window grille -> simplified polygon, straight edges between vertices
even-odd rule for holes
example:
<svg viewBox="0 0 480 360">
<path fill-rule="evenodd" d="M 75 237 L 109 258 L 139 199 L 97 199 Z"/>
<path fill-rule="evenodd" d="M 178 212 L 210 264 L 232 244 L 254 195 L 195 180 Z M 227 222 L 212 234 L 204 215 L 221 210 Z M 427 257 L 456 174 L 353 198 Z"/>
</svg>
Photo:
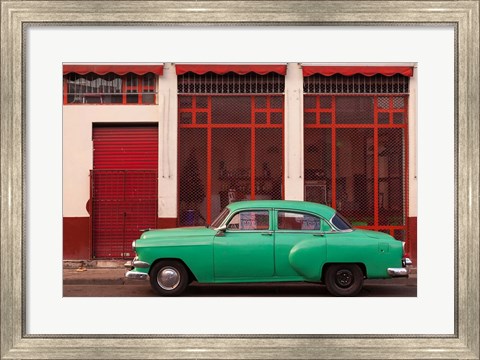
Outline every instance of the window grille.
<svg viewBox="0 0 480 360">
<path fill-rule="evenodd" d="M 249 199 L 283 199 L 283 157 L 284 99 L 282 94 L 226 94 L 204 95 L 180 94 L 179 99 L 179 148 L 178 152 L 179 194 L 179 225 L 200 225 L 212 222 L 225 206 L 230 202 Z"/>
<path fill-rule="evenodd" d="M 100 75 L 93 73 L 82 75 L 74 73 L 70 73 L 64 76 L 64 104 L 155 104 L 157 91 L 156 86 L 156 76 L 152 73 L 148 73 L 144 75 L 139 75 L 131 73 L 121 76 L 113 73 L 109 73 L 105 75 Z"/>
<path fill-rule="evenodd" d="M 326 93 L 333 94 L 381 94 L 385 93 L 392 94 L 408 94 L 409 90 L 409 77 L 397 74 L 393 76 L 376 75 L 370 77 L 359 74 L 352 76 L 344 76 L 340 75 L 326 76 L 317 74 L 304 78 L 304 93 L 317 94 L 322 94 Z"/>
<path fill-rule="evenodd" d="M 265 75 L 261 75 L 254 73 L 249 73 L 245 75 L 239 75 L 232 72 L 222 75 L 209 72 L 203 75 L 198 75 L 189 71 L 188 73 L 178 76 L 178 93 L 185 94 L 247 94 L 251 93 L 258 94 L 283 93 L 285 89 L 285 76 L 274 73 L 270 73 Z"/>
<path fill-rule="evenodd" d="M 408 134 L 408 94 L 385 94 L 304 94 L 304 134 L 305 200 L 323 203 L 335 208 L 350 220 L 354 226 L 379 231 L 384 231 L 402 240 L 406 240 L 408 205 L 408 149 L 407 144 Z"/>
</svg>

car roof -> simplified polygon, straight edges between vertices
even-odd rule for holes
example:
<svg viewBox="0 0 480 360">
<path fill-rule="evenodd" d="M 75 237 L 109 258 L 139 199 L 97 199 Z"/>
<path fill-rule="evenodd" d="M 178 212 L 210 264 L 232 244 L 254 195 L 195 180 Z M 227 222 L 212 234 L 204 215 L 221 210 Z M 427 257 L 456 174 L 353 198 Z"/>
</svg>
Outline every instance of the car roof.
<svg viewBox="0 0 480 360">
<path fill-rule="evenodd" d="M 235 211 L 244 209 L 255 208 L 271 208 L 288 210 L 307 211 L 313 212 L 318 214 L 326 218 L 330 219 L 336 213 L 335 209 L 325 205 L 311 202 L 290 200 L 250 200 L 248 201 L 242 201 L 234 202 L 228 205 L 228 207 L 231 211 Z"/>
</svg>

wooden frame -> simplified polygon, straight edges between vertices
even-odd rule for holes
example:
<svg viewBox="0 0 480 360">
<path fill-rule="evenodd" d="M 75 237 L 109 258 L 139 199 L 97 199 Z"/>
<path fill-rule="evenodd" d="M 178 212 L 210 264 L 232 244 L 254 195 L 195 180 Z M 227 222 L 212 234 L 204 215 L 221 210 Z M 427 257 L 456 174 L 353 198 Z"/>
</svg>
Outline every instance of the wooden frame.
<svg viewBox="0 0 480 360">
<path fill-rule="evenodd" d="M 1 207 L 1 286 L 0 293 L 1 359 L 64 358 L 76 359 L 201 358 L 345 358 L 349 359 L 404 358 L 445 358 L 478 359 L 480 355 L 479 344 L 479 177 L 479 1 L 322 1 L 202 1 L 198 2 L 172 1 L 2 1 L 1 6 Z M 191 24 L 195 23 L 334 24 L 453 24 L 456 29 L 457 62 L 456 81 L 456 239 L 456 323 L 454 336 L 419 335 L 415 336 L 249 336 L 154 336 L 142 337 L 109 335 L 99 336 L 32 336 L 25 333 L 25 269 L 24 265 L 25 223 L 25 122 L 24 117 L 25 105 L 23 56 L 24 30 L 29 23 L 45 24 L 100 23 L 138 24 L 140 18 L 142 23 L 168 23 Z"/>
</svg>

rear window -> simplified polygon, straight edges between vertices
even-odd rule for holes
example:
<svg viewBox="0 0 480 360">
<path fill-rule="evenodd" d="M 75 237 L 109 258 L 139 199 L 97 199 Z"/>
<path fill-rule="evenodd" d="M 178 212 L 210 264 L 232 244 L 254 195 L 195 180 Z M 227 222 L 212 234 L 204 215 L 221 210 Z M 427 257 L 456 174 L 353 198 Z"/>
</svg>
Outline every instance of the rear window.
<svg viewBox="0 0 480 360">
<path fill-rule="evenodd" d="M 348 220 L 344 218 L 341 214 L 337 213 L 336 213 L 332 219 L 332 222 L 335 227 L 340 230 L 347 230 L 352 229 L 352 227 Z"/>
</svg>

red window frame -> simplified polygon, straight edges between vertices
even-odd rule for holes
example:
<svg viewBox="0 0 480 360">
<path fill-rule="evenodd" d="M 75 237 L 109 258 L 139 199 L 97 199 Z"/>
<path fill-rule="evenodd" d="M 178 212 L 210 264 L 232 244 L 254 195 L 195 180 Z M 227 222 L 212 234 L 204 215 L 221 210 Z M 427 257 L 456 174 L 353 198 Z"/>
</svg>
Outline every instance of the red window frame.
<svg viewBox="0 0 480 360">
<path fill-rule="evenodd" d="M 332 165 L 331 199 L 333 208 L 337 208 L 337 184 L 335 180 L 337 171 L 336 166 L 336 129 L 357 129 L 364 128 L 373 129 L 374 137 L 373 145 L 374 161 L 373 167 L 374 175 L 374 225 L 358 226 L 358 228 L 368 229 L 378 231 L 388 231 L 393 237 L 396 230 L 402 230 L 408 233 L 409 185 L 409 169 L 408 162 L 409 158 L 408 147 L 408 95 L 387 93 L 383 94 L 336 94 L 304 94 L 304 98 L 309 97 L 315 98 L 315 107 L 309 108 L 304 107 L 304 114 L 311 113 L 315 114 L 316 123 L 305 123 L 303 128 L 331 129 L 331 135 L 332 139 L 331 143 Z M 392 128 L 403 129 L 405 142 L 405 178 L 404 180 L 405 224 L 401 225 L 383 225 L 379 223 L 379 168 L 378 157 L 379 129 L 393 129 Z M 370 124 L 338 124 L 336 120 L 336 98 L 340 96 L 360 96 L 373 97 L 374 103 L 374 121 Z M 331 97 L 331 103 L 330 107 L 320 107 L 320 97 Z M 331 123 L 321 123 L 321 113 L 331 113 Z M 388 123 L 379 123 L 378 118 L 380 113 L 387 113 L 389 119 Z M 394 113 L 403 113 L 403 123 L 394 123 Z M 402 107 L 395 107 L 394 102 L 395 97 L 400 97 L 404 99 Z M 379 106 L 379 98 L 388 98 L 388 106 Z"/>
<path fill-rule="evenodd" d="M 285 118 L 285 98 L 283 94 L 274 93 L 270 94 L 203 94 L 199 95 L 195 94 L 179 94 L 178 121 L 178 128 L 199 128 L 207 129 L 207 151 L 206 198 L 211 199 L 212 191 L 212 129 L 219 129 L 223 128 L 234 129 L 251 129 L 251 161 L 250 168 L 251 172 L 250 195 L 251 200 L 255 200 L 255 187 L 257 178 L 256 173 L 256 151 L 255 147 L 256 143 L 256 129 L 270 129 L 274 128 L 282 130 L 282 164 L 285 163 L 284 153 L 285 141 L 285 132 L 284 128 Z M 235 124 L 227 123 L 212 123 L 212 97 L 245 96 L 251 98 L 251 121 L 248 123 Z M 210 200 L 208 200 L 206 206 L 206 222 L 211 224 L 212 218 L 212 205 Z M 181 107 L 180 97 L 188 97 L 192 98 L 192 103 L 191 107 Z M 282 98 L 282 106 L 277 108 L 272 108 L 272 98 L 277 97 Z M 207 113 L 207 123 L 199 123 L 196 116 L 200 113 Z M 197 107 L 197 99 L 201 97 L 207 98 L 207 107 Z M 266 114 L 266 123 L 261 123 L 256 121 L 256 114 L 261 113 Z M 255 98 L 266 97 L 266 103 L 265 107 L 258 107 Z M 183 113 L 191 113 L 191 123 L 186 123 L 181 121 Z M 272 114 L 281 114 L 281 123 L 272 122 Z M 284 198 L 284 191 L 285 175 L 282 171 L 282 198 Z M 179 146 L 181 146 L 181 141 L 179 138 Z M 180 173 L 180 166 L 177 172 Z M 176 204 L 181 204 L 179 200 Z"/>
<path fill-rule="evenodd" d="M 72 74 L 76 74 L 80 78 L 87 78 L 91 73 L 85 75 L 74 73 L 70 73 L 63 76 L 63 104 L 66 105 L 157 105 L 157 76 L 152 73 L 148 73 L 140 75 L 133 73 L 129 73 L 122 75 L 111 73 L 104 75 L 96 75 L 102 78 L 109 75 L 121 80 L 121 92 L 117 93 L 91 92 L 92 93 L 85 92 L 69 93 L 68 78 Z M 78 95 L 84 98 L 99 96 L 112 95 L 121 96 L 121 102 L 109 102 L 91 103 L 83 102 L 77 103 L 68 101 L 69 95 Z M 145 103 L 144 99 L 144 95 L 153 95 L 153 101 Z M 129 101 L 128 96 L 139 96 L 135 102 Z M 144 86 L 144 78 L 148 78 L 154 81 L 151 85 L 149 80 L 147 85 Z M 133 85 L 131 80 L 135 80 Z"/>
</svg>

